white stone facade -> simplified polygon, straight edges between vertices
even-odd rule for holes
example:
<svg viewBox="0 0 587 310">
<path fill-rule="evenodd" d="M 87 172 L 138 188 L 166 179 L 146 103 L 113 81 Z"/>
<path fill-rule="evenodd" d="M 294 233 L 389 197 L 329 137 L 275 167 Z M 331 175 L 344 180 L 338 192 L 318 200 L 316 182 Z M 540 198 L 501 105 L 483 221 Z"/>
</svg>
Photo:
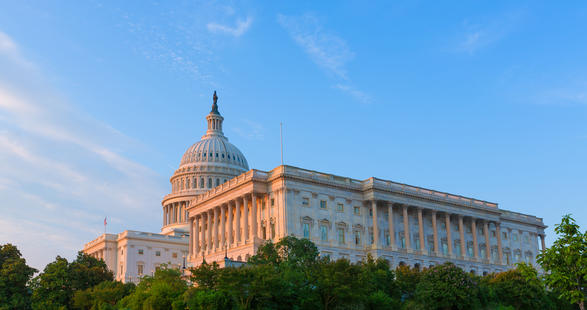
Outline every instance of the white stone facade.
<svg viewBox="0 0 587 310">
<path fill-rule="evenodd" d="M 507 270 L 517 262 L 526 261 L 533 264 L 539 250 L 538 237 L 543 241 L 545 226 L 540 218 L 499 209 L 497 204 L 375 178 L 359 180 L 288 166 L 280 166 L 269 172 L 251 170 L 193 199 L 188 209 L 188 216 L 191 224 L 190 261 L 196 266 L 204 260 L 222 262 L 226 252 L 230 259 L 243 260 L 254 254 L 259 245 L 270 239 L 275 242 L 287 235 L 310 239 L 317 244 L 321 254 L 334 258 L 347 258 L 352 261 L 362 260 L 369 253 L 374 257 L 382 257 L 390 261 L 393 266 L 404 264 L 423 267 L 450 261 L 466 270 L 481 273 Z"/>
<path fill-rule="evenodd" d="M 84 252 L 99 259 L 103 259 L 106 263 L 109 269 L 114 272 L 116 280 L 124 282 L 133 282 L 138 283 L 143 276 L 148 275 L 152 275 L 155 270 L 164 264 L 172 268 L 180 269 L 185 266 L 188 246 L 188 235 L 176 236 L 126 230 L 119 234 L 104 234 L 84 246 Z"/>
</svg>

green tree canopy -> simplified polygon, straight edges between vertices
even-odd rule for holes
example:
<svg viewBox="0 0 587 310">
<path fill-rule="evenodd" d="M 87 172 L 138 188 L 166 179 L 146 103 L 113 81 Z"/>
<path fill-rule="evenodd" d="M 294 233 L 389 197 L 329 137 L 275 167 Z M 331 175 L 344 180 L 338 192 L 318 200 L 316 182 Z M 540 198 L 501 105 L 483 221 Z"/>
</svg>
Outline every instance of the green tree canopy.
<svg viewBox="0 0 587 310">
<path fill-rule="evenodd" d="M 0 309 L 30 309 L 30 299 L 31 293 L 29 288 L 27 287 L 27 283 L 37 270 L 28 266 L 17 247 L 9 243 L 10 244 L 0 245 Z"/>
<path fill-rule="evenodd" d="M 133 293 L 123 298 L 116 306 L 123 309 L 140 310 L 145 309 L 156 310 L 181 309 L 185 308 L 182 296 L 188 287 L 187 283 L 181 277 L 181 272 L 176 269 L 168 269 L 164 267 L 156 270 L 154 276 L 145 276 L 137 286 Z"/>
<path fill-rule="evenodd" d="M 570 302 L 579 305 L 580 309 L 584 310 L 585 306 L 587 275 L 587 232 L 581 232 L 579 227 L 570 215 L 565 215 L 562 219 L 560 224 L 555 225 L 555 231 L 559 237 L 551 247 L 546 249 L 538 255 L 537 261 L 542 267 L 546 273 L 544 278 L 548 286 L 558 291 L 561 297 Z"/>
</svg>

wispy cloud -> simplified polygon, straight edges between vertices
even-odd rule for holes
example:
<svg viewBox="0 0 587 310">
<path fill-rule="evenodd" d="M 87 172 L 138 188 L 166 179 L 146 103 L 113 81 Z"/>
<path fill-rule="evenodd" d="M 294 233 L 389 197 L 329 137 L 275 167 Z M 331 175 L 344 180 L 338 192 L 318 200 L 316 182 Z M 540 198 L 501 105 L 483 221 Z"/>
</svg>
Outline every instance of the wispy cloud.
<svg viewBox="0 0 587 310">
<path fill-rule="evenodd" d="M 560 87 L 546 88 L 546 90 L 540 91 L 532 100 L 532 102 L 539 104 L 564 105 L 566 104 L 575 105 L 579 104 L 580 105 L 587 104 L 587 82 L 568 82 L 566 86 Z"/>
<path fill-rule="evenodd" d="M 209 31 L 213 33 L 221 33 L 231 35 L 235 37 L 239 37 L 245 33 L 251 26 L 253 22 L 253 18 L 249 16 L 244 20 L 238 19 L 235 26 L 233 27 L 221 24 L 214 22 L 208 23 L 206 26 Z"/>
<path fill-rule="evenodd" d="M 338 81 L 333 87 L 362 103 L 368 103 L 372 100 L 369 95 L 353 86 L 346 68 L 348 62 L 352 60 L 355 56 L 354 52 L 350 49 L 346 41 L 342 38 L 324 29 L 317 17 L 308 13 L 297 17 L 278 14 L 277 19 L 279 23 L 289 34 L 294 41 L 298 44 L 314 63 L 323 69 Z"/>
<path fill-rule="evenodd" d="M 524 14 L 520 11 L 511 11 L 487 21 L 475 21 L 468 19 L 463 22 L 463 32 L 459 35 L 459 39 L 455 50 L 462 52 L 473 53 L 481 49 L 495 44 L 509 34 L 521 20 Z"/>
<path fill-rule="evenodd" d="M 246 119 L 243 119 L 241 126 L 233 127 L 233 131 L 238 135 L 246 139 L 251 140 L 263 140 L 265 130 L 262 124 L 257 122 Z"/>
<path fill-rule="evenodd" d="M 125 218 L 115 230 L 157 228 L 160 198 L 165 192 L 164 181 L 155 172 L 132 159 L 133 149 L 139 144 L 109 126 L 86 115 L 58 94 L 20 51 L 18 44 L 5 33 L 0 32 L 0 62 L 5 70 L 0 70 L 0 152 L 0 195 L 5 206 L 0 224 L 0 242 L 16 242 L 34 267 L 41 268 L 57 254 L 70 257 L 83 247 L 84 243 L 96 237 L 101 232 L 101 220 L 105 216 Z M 28 227 L 24 231 L 18 227 Z"/>
<path fill-rule="evenodd" d="M 338 84 L 337 83 L 334 87 L 350 95 L 358 101 L 365 104 L 371 102 L 371 97 L 362 91 L 355 88 L 350 85 Z"/>
<path fill-rule="evenodd" d="M 346 64 L 354 57 L 354 53 L 350 49 L 345 40 L 335 35 L 324 30 L 317 18 L 313 14 L 308 14 L 298 17 L 287 16 L 278 14 L 278 22 L 288 31 L 290 35 L 295 41 L 310 57 L 315 63 L 329 72 L 343 79 L 347 79 Z"/>
</svg>

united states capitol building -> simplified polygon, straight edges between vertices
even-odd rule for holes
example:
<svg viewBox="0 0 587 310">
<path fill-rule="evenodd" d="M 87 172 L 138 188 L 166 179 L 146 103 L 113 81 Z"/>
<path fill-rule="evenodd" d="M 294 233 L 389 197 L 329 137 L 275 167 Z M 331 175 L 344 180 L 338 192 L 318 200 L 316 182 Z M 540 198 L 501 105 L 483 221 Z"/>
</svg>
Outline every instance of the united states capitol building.
<svg viewBox="0 0 587 310">
<path fill-rule="evenodd" d="M 388 260 L 392 266 L 405 265 L 425 267 L 449 261 L 465 270 L 480 274 L 507 270 L 519 262 L 535 263 L 535 258 L 540 249 L 544 249 L 545 226 L 541 218 L 502 209 L 495 203 L 372 177 L 361 180 L 284 165 L 279 166 L 269 171 L 250 169 L 246 158 L 238 148 L 230 143 L 223 133 L 223 118 L 218 110 L 217 97 L 214 92 L 212 111 L 206 116 L 207 130 L 200 140 L 188 148 L 181 160 L 179 167 L 170 178 L 171 192 L 162 199 L 162 226 L 160 234 L 127 230 L 119 234 L 104 234 L 84 246 L 84 252 L 104 260 L 120 281 L 138 281 L 143 275 L 150 274 L 163 263 L 178 268 L 197 266 L 203 262 L 217 262 L 221 265 L 243 261 L 255 254 L 258 247 L 269 240 L 276 242 L 288 235 L 310 239 L 318 246 L 321 255 L 327 255 L 334 259 L 344 258 L 354 262 L 364 259 L 367 255 Z"/>
</svg>

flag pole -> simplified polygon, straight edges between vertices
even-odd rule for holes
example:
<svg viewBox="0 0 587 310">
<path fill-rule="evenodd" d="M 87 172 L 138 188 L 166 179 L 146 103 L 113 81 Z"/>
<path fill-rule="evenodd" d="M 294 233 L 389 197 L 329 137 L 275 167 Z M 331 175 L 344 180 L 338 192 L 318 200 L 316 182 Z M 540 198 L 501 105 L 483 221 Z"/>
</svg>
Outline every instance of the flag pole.
<svg viewBox="0 0 587 310">
<path fill-rule="evenodd" d="M 280 122 L 280 132 L 281 154 L 281 165 L 284 165 L 283 154 L 283 137 L 282 130 L 283 132 L 282 127 L 282 122 Z"/>
</svg>

